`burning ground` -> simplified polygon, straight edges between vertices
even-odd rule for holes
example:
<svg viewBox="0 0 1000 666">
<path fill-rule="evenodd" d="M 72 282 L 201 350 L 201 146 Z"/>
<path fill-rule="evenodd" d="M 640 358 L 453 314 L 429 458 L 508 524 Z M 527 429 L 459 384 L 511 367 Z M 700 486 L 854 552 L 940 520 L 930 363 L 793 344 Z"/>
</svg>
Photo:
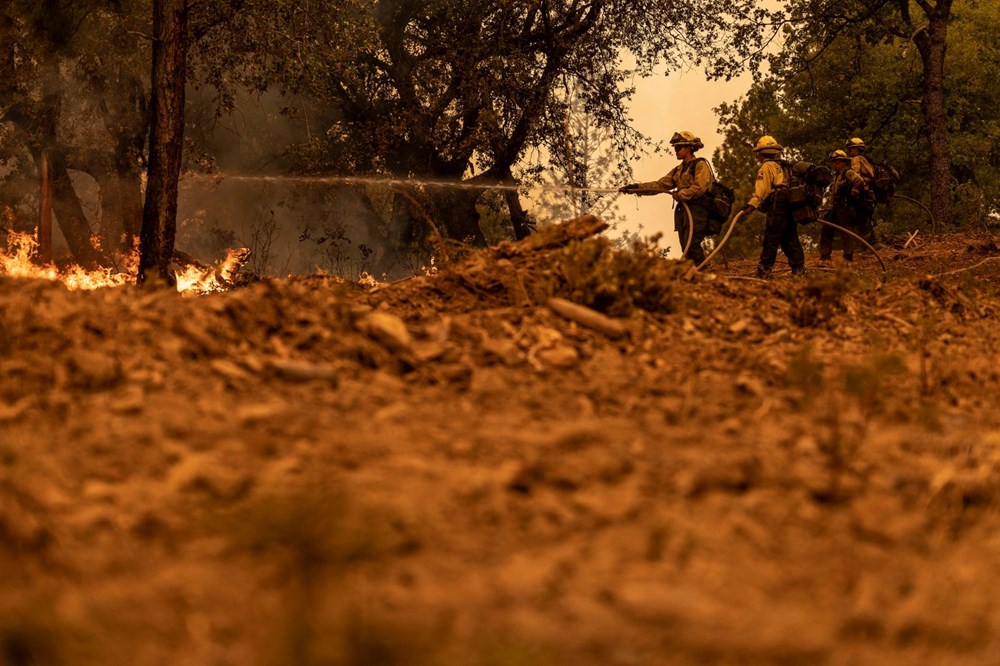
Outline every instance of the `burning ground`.
<svg viewBox="0 0 1000 666">
<path fill-rule="evenodd" d="M 413 664 L 996 663 L 1000 655 L 1000 420 L 996 409 L 1000 250 L 990 237 L 940 235 L 915 248 L 886 247 L 887 275 L 868 257 L 854 270 L 813 271 L 805 279 L 752 280 L 749 261 L 698 276 L 650 251 L 624 254 L 591 235 L 600 225 L 586 218 L 446 264 L 434 275 L 368 289 L 318 276 L 269 281 L 196 299 L 131 286 L 75 292 L 51 281 L 0 277 L 0 663 Z M 565 309 L 555 297 L 593 308 L 610 319 Z"/>
</svg>

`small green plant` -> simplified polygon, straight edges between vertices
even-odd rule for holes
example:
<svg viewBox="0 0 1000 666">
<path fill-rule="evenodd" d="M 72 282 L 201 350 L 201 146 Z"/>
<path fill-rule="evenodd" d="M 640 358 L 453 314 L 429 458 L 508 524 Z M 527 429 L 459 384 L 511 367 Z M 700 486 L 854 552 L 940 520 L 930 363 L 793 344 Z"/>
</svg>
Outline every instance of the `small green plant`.
<svg viewBox="0 0 1000 666">
<path fill-rule="evenodd" d="M 671 313 L 677 309 L 679 297 L 677 286 L 678 277 L 692 265 L 688 263 L 665 260 L 661 257 L 655 242 L 638 241 L 627 251 L 619 250 L 607 237 L 598 237 L 572 243 L 556 255 L 554 264 L 540 283 L 541 294 L 539 300 L 553 296 L 560 296 L 613 316 L 627 316 L 636 308 L 658 313 Z"/>
</svg>

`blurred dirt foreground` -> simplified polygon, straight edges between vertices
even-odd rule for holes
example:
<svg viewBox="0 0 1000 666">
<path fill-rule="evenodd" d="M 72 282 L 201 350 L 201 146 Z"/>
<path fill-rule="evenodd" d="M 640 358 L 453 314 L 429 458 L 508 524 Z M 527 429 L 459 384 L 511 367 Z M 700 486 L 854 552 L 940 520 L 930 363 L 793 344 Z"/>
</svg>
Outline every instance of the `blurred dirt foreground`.
<svg viewBox="0 0 1000 666">
<path fill-rule="evenodd" d="M 127 287 L 72 293 L 57 283 L 0 277 L 0 664 L 149 664 L 481 664 L 495 666 L 567 664 L 989 664 L 1000 663 L 1000 575 L 999 248 L 989 236 L 939 235 L 905 249 L 890 240 L 881 250 L 889 269 L 884 275 L 871 255 L 799 278 L 751 279 L 753 259 L 691 276 L 689 264 L 662 260 L 653 248 L 621 253 L 600 235 L 601 222 L 583 217 L 514 243 L 469 253 L 427 276 L 367 289 L 320 276 L 274 280 L 200 298 Z"/>
</svg>

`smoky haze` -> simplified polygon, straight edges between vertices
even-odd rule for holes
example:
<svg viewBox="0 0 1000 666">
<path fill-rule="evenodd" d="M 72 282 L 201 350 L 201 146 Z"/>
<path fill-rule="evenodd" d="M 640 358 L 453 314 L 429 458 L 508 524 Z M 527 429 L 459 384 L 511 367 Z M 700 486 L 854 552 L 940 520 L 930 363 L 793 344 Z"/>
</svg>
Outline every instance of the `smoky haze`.
<svg viewBox="0 0 1000 666">
<path fill-rule="evenodd" d="M 177 248 L 207 262 L 219 260 L 231 246 L 249 247 L 253 252 L 248 266 L 260 275 L 274 276 L 322 271 L 353 278 L 385 266 L 386 252 L 378 229 L 381 220 L 352 188 L 306 179 L 284 179 L 280 176 L 296 167 L 288 148 L 310 142 L 313 127 L 326 127 L 324 119 L 308 108 L 296 115 L 281 113 L 291 102 L 275 92 L 258 95 L 240 94 L 234 112 L 217 117 L 213 90 L 205 88 L 191 93 L 188 117 L 188 171 L 182 179 L 178 204 Z"/>
</svg>

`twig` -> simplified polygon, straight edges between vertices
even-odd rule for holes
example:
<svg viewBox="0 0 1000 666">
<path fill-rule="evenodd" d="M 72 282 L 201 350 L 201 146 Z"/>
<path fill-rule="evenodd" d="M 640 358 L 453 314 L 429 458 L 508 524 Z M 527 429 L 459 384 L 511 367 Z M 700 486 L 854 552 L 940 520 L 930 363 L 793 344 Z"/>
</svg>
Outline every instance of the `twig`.
<svg viewBox="0 0 1000 666">
<path fill-rule="evenodd" d="M 726 279 L 739 280 L 759 282 L 763 283 L 767 283 L 769 281 L 764 279 L 753 277 L 735 276 L 727 275 L 722 276 Z"/>
<path fill-rule="evenodd" d="M 988 262 L 1000 259 L 997 255 L 993 257 L 989 257 L 974 265 L 942 273 L 931 275 L 931 277 L 937 278 L 975 269 L 987 263 Z"/>
<path fill-rule="evenodd" d="M 916 237 L 919 233 L 919 229 L 917 229 L 911 234 L 906 242 L 903 247 L 903 249 L 904 249 L 908 248 L 910 244 Z"/>
</svg>

